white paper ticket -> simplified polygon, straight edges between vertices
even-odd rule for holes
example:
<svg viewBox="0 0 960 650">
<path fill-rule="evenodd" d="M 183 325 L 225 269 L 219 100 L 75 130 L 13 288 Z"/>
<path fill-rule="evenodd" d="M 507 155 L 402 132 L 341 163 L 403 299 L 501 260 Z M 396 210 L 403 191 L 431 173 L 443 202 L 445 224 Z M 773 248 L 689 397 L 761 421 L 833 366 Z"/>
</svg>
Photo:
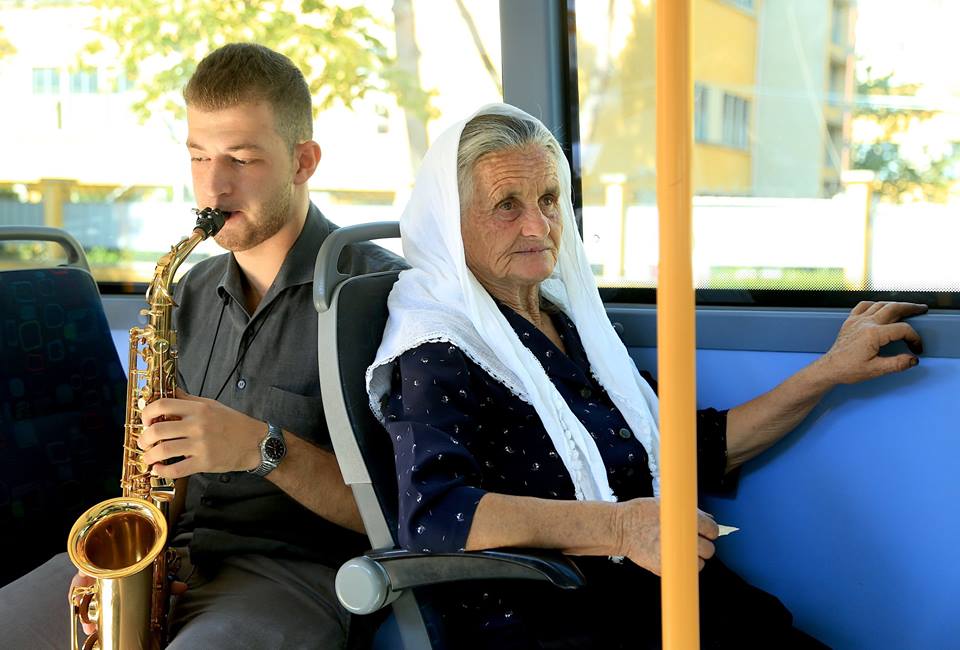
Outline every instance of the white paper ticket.
<svg viewBox="0 0 960 650">
<path fill-rule="evenodd" d="M 737 527 L 722 525 L 718 525 L 719 532 L 717 536 L 724 536 L 738 531 L 740 529 Z"/>
</svg>

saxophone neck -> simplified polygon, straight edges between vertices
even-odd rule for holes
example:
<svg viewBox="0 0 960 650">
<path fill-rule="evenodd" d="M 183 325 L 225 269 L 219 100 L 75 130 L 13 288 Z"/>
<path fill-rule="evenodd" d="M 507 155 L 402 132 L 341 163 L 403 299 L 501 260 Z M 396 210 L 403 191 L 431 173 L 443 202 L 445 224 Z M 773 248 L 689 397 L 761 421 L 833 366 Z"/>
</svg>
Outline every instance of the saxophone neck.
<svg viewBox="0 0 960 650">
<path fill-rule="evenodd" d="M 170 291 L 176 272 L 197 245 L 208 238 L 216 235 L 224 225 L 227 214 L 214 208 L 206 208 L 202 210 L 195 210 L 197 218 L 194 230 L 189 235 L 173 246 L 169 252 L 158 260 L 153 279 L 147 290 L 146 299 L 153 311 L 157 306 L 167 307 L 175 306 Z"/>
<path fill-rule="evenodd" d="M 197 227 L 192 233 L 173 246 L 169 252 L 158 260 L 152 284 L 169 288 L 178 269 L 198 244 L 207 238 L 206 233 Z"/>
</svg>

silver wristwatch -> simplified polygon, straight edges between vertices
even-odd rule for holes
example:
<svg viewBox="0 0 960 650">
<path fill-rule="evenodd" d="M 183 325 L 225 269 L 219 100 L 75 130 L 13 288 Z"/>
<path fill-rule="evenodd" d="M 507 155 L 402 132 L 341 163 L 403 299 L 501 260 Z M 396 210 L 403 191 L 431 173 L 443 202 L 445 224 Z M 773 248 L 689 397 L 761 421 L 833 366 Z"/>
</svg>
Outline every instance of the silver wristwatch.
<svg viewBox="0 0 960 650">
<path fill-rule="evenodd" d="M 268 422 L 267 425 L 267 434 L 259 444 L 260 453 L 261 459 L 260 463 L 256 468 L 249 470 L 249 472 L 260 477 L 264 477 L 277 467 L 286 455 L 287 448 L 285 442 L 282 429 Z"/>
</svg>

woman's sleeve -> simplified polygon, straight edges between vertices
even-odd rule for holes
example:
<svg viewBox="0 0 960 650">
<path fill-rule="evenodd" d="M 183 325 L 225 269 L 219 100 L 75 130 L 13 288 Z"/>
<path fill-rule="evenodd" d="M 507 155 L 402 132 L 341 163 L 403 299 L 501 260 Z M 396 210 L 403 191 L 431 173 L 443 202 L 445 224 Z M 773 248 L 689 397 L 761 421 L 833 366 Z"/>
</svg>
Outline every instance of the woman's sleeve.
<svg viewBox="0 0 960 650">
<path fill-rule="evenodd" d="M 726 475 L 727 459 L 727 441 L 726 437 L 727 411 L 708 408 L 697 411 L 697 461 L 699 490 L 714 491 L 730 489 L 736 481 L 736 475 Z M 649 383 L 655 392 L 658 390 L 657 382 L 648 371 L 640 371 L 641 376 Z"/>
<path fill-rule="evenodd" d="M 727 460 L 727 443 L 726 436 L 727 410 L 719 411 L 712 408 L 697 411 L 697 443 L 698 485 L 700 490 L 707 491 L 715 491 L 729 489 L 736 481 L 736 476 L 728 476 L 726 472 Z"/>
<path fill-rule="evenodd" d="M 477 505 L 485 491 L 479 487 L 481 479 L 480 467 L 468 448 L 475 434 L 476 419 L 472 409 L 478 401 L 471 388 L 471 367 L 461 351 L 447 343 L 429 343 L 403 354 L 396 362 L 391 390 L 383 409 L 386 424 L 395 452 L 399 500 L 399 541 L 405 549 L 428 552 L 463 551 Z"/>
</svg>

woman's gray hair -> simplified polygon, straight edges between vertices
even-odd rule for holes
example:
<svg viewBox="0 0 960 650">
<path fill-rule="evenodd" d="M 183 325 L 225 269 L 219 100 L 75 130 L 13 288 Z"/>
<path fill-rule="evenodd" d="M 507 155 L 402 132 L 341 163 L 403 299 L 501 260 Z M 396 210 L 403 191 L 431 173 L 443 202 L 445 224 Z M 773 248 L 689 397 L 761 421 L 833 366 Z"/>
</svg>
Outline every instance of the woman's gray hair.
<svg viewBox="0 0 960 650">
<path fill-rule="evenodd" d="M 499 114 L 483 114 L 472 118 L 464 127 L 460 137 L 457 160 L 457 177 L 461 214 L 471 202 L 474 189 L 473 171 L 476 164 L 483 156 L 499 151 L 511 149 L 521 149 L 528 145 L 538 145 L 550 154 L 556 164 L 560 164 L 563 154 L 557 141 L 546 127 L 538 121 Z"/>
</svg>

